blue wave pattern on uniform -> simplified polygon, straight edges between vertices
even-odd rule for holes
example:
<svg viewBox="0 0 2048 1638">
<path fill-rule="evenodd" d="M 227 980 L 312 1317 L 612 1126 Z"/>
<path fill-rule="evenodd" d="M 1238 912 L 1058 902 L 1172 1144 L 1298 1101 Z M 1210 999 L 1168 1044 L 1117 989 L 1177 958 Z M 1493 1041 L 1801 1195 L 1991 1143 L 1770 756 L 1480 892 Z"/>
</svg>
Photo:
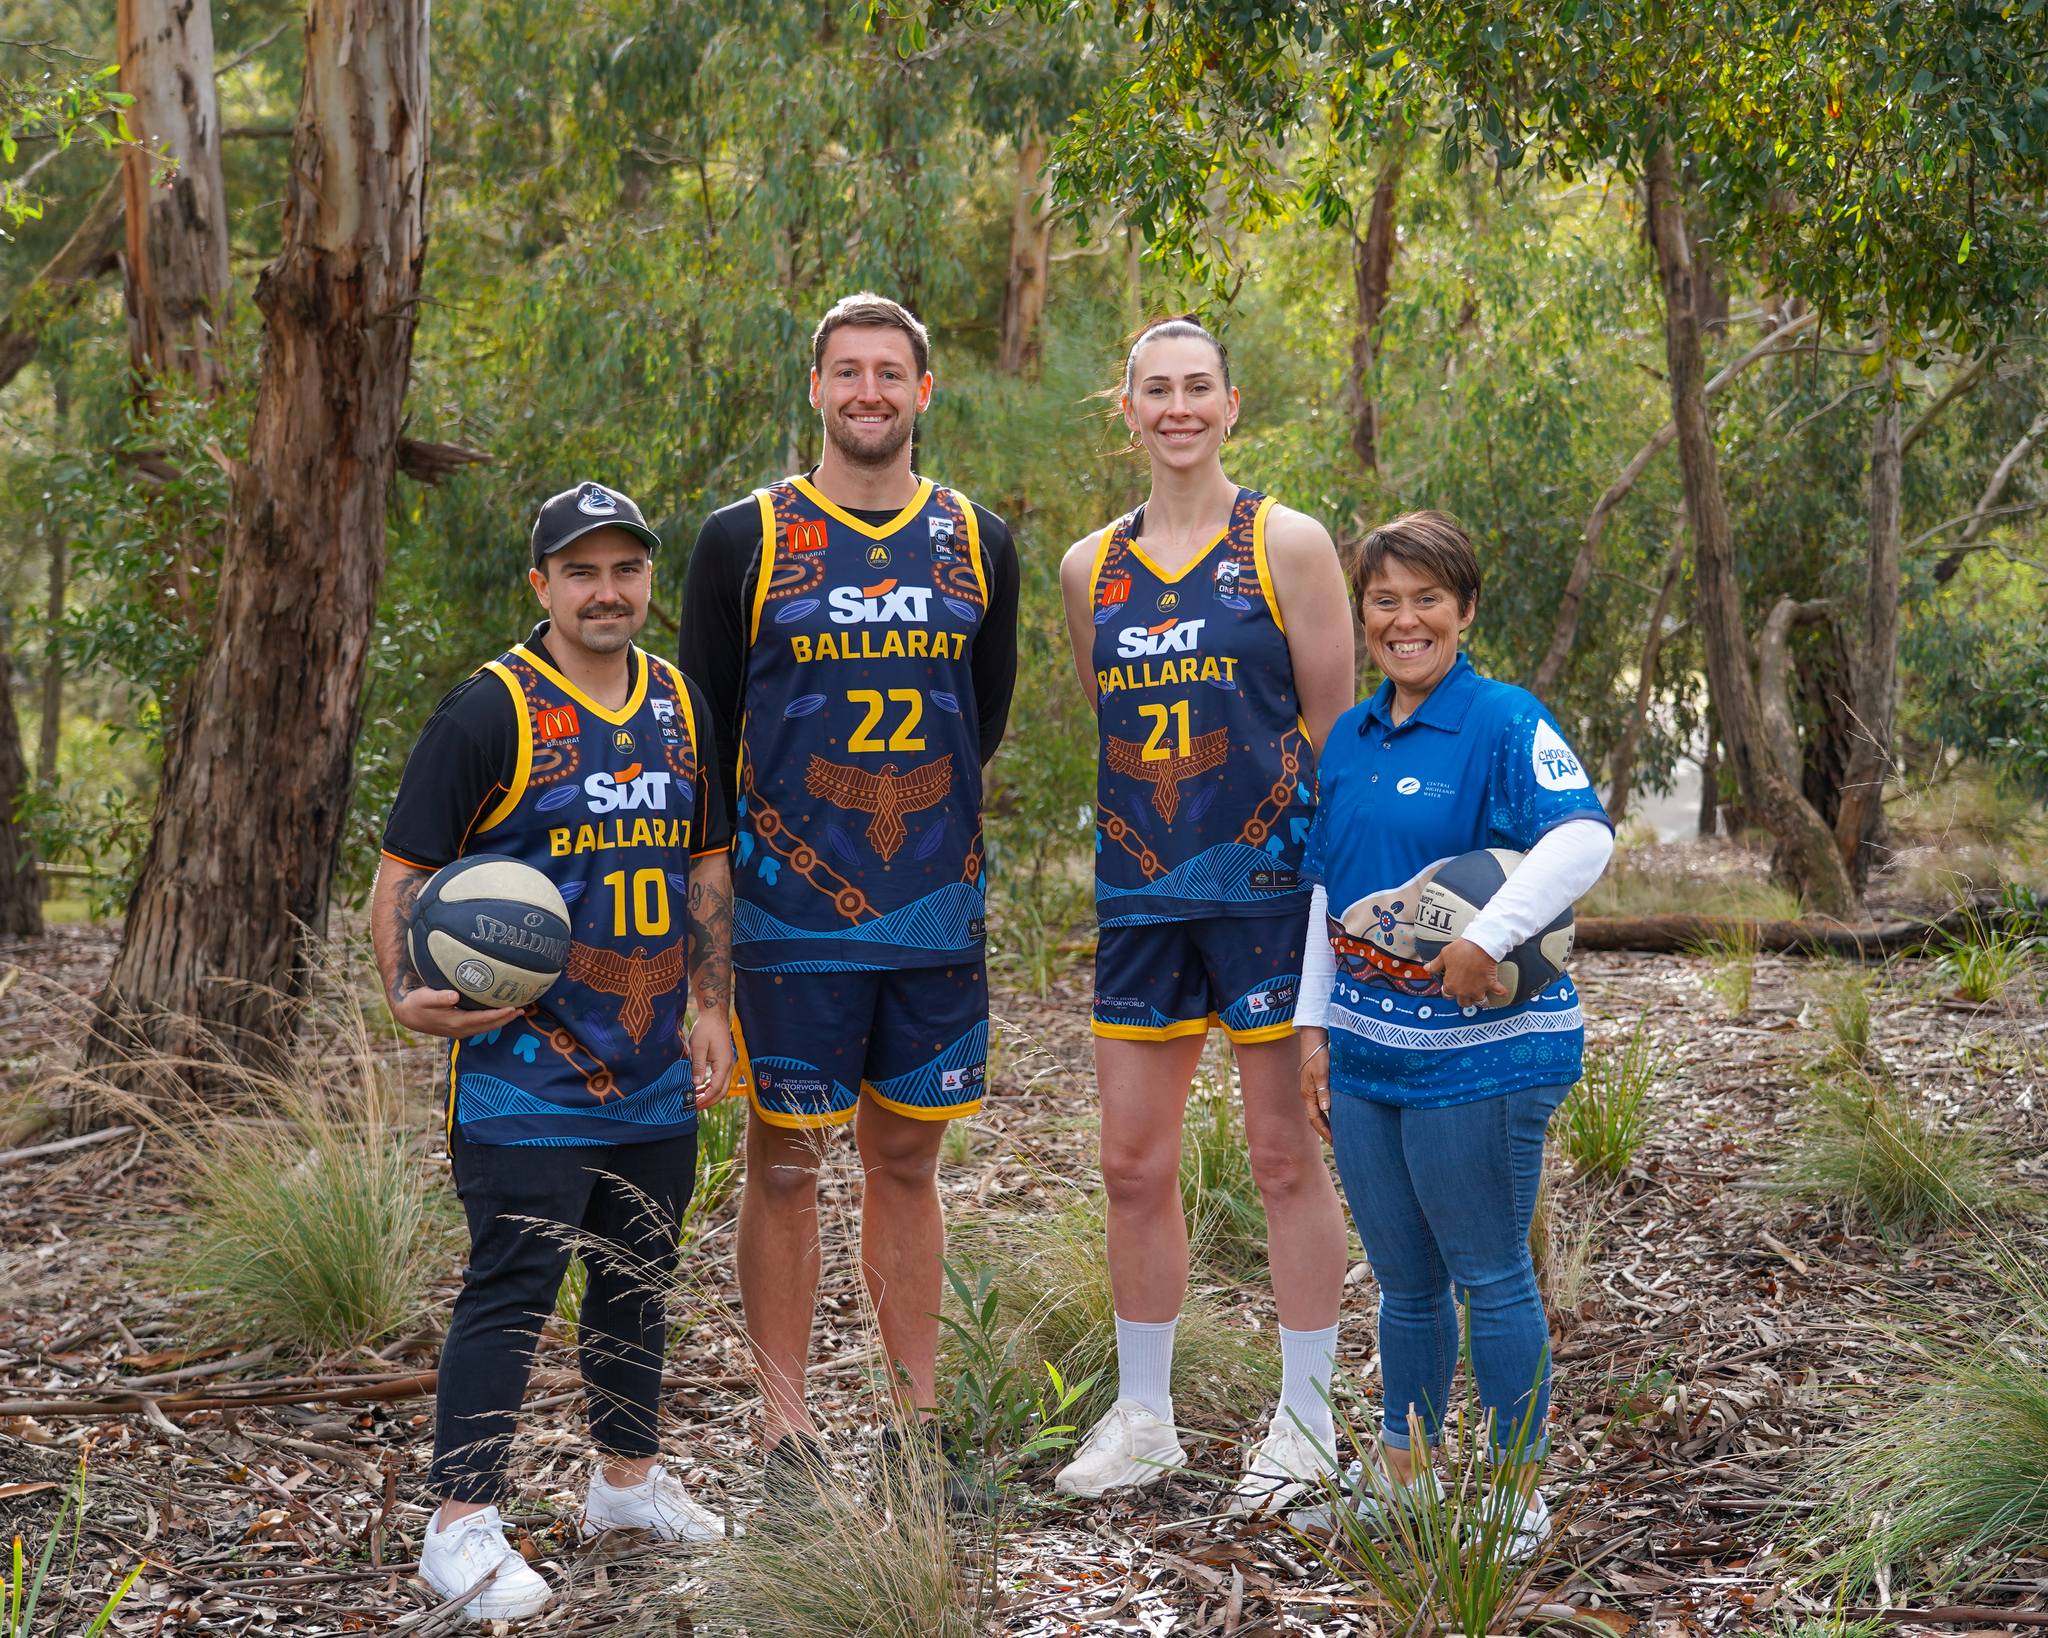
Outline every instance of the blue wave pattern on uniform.
<svg viewBox="0 0 2048 1638">
<path fill-rule="evenodd" d="M 986 608 L 973 515 L 963 496 L 921 481 L 917 499 L 889 525 L 871 531 L 826 502 L 804 479 L 790 479 L 762 492 L 765 536 L 746 689 L 735 861 L 734 960 L 743 967 L 819 971 L 937 966 L 979 953 L 984 936 L 981 782 L 970 652 Z"/>
<path fill-rule="evenodd" d="M 1392 722 L 1392 684 L 1338 718 L 1323 752 L 1319 809 L 1302 860 L 1305 880 L 1324 883 L 1331 908 L 1327 930 L 1338 958 L 1330 1014 L 1332 1086 L 1337 1091 L 1404 1106 L 1445 1106 L 1581 1078 L 1584 1020 L 1577 989 L 1567 974 L 1523 1004 L 1488 1009 L 1460 1006 L 1411 963 L 1389 959 L 1344 931 L 1343 912 L 1363 899 L 1377 899 L 1391 920 L 1412 911 L 1402 888 L 1432 864 L 1484 846 L 1527 851 L 1549 830 L 1577 818 L 1608 821 L 1588 776 L 1542 703 L 1523 689 L 1480 676 L 1463 656 L 1402 724 Z"/>
<path fill-rule="evenodd" d="M 569 908 L 573 938 L 564 974 L 521 1020 L 452 1046 L 455 1116 L 466 1140 L 489 1144 L 588 1145 L 651 1141 L 695 1130 L 685 1029 L 687 872 L 696 830 L 697 743 L 685 686 L 675 668 L 635 648 L 628 710 L 601 714 L 541 658 L 521 645 L 493 662 L 518 688 L 530 761 L 526 784 L 508 814 L 470 838 L 467 851 L 503 854 L 532 865 L 556 884 Z"/>
<path fill-rule="evenodd" d="M 985 1019 L 931 1060 L 906 1073 L 872 1081 L 876 1093 L 894 1105 L 926 1109 L 949 1109 L 979 1096 L 987 1057 L 988 1026 Z"/>
<path fill-rule="evenodd" d="M 1297 868 L 1314 807 L 1315 766 L 1300 715 L 1289 652 L 1267 575 L 1263 530 L 1273 502 L 1253 490 L 1240 490 L 1224 533 L 1175 577 L 1161 574 L 1136 545 L 1143 509 L 1111 525 L 1092 574 L 1090 596 L 1095 626 L 1092 659 L 1100 701 L 1096 897 L 1102 926 L 1117 926 L 1206 917 L 1267 915 L 1308 906 Z"/>
</svg>

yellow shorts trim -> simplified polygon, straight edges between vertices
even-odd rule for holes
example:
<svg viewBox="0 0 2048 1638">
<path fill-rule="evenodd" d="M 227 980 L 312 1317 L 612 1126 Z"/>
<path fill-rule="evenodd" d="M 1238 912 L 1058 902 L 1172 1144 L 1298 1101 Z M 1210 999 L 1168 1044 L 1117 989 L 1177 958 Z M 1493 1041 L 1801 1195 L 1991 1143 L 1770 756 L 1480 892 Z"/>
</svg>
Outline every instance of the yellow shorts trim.
<svg viewBox="0 0 2048 1638">
<path fill-rule="evenodd" d="M 1286 1022 L 1239 1031 L 1224 1025 L 1225 1032 L 1235 1044 L 1258 1044 L 1287 1039 L 1297 1032 L 1292 1020 Z"/>
<path fill-rule="evenodd" d="M 851 1122 L 857 1113 L 857 1104 L 843 1111 L 834 1111 L 813 1115 L 798 1115 L 765 1108 L 750 1087 L 747 1097 L 754 1113 L 766 1124 L 786 1130 L 814 1130 L 831 1128 Z"/>
<path fill-rule="evenodd" d="M 895 1113 L 918 1120 L 941 1121 L 973 1115 L 981 1109 L 984 1100 L 980 1097 L 954 1105 L 941 1107 L 915 1106 L 893 1100 L 879 1093 L 872 1084 L 863 1082 L 862 1095 L 872 1099 L 879 1105 Z"/>
<path fill-rule="evenodd" d="M 1177 1021 L 1161 1026 L 1122 1025 L 1091 1020 L 1092 1033 L 1100 1038 L 1141 1041 L 1164 1041 L 1206 1034 L 1213 1023 L 1220 1022 L 1213 1013 L 1203 1018 Z"/>
</svg>

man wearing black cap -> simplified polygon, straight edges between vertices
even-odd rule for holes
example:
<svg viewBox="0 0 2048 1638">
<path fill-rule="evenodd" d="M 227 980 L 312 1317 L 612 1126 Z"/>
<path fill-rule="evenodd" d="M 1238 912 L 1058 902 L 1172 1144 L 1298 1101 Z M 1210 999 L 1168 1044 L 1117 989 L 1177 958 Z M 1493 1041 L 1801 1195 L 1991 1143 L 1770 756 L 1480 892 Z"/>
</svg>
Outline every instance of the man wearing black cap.
<svg viewBox="0 0 2048 1638">
<path fill-rule="evenodd" d="M 659 1464 L 657 1404 L 667 1337 L 663 1295 L 694 1180 L 697 1111 L 724 1097 L 732 1073 L 730 829 L 709 716 L 694 682 L 632 642 L 647 617 L 655 536 L 630 498 L 587 481 L 546 501 L 532 530 L 530 582 L 547 619 L 442 700 L 410 757 L 388 822 L 371 914 L 376 955 L 395 1018 L 409 1029 L 450 1039 L 448 1142 L 472 1244 L 441 1360 L 431 1484 L 440 1501 L 421 1550 L 421 1576 L 475 1619 L 521 1619 L 546 1602 L 549 1586 L 506 1542 L 497 1508 L 534 1347 L 574 1250 L 589 1274 L 578 1328 L 590 1430 L 601 1455 L 582 1515 L 585 1533 L 627 1526 L 672 1542 L 717 1539 L 724 1525 Z M 426 989 L 405 958 L 405 928 L 413 901 L 434 870 L 470 853 L 512 857 L 548 875 L 568 906 L 574 931 L 563 975 L 526 1009 L 472 1010 L 453 991 Z M 686 1029 L 682 983 L 686 971 L 698 1018 Z"/>
</svg>

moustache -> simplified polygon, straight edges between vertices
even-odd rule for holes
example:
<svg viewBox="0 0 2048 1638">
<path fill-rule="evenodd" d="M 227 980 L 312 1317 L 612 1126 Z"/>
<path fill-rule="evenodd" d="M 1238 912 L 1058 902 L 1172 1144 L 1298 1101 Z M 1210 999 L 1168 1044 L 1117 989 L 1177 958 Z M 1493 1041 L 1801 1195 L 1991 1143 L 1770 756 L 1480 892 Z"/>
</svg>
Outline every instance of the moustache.
<svg viewBox="0 0 2048 1638">
<path fill-rule="evenodd" d="M 632 611 L 627 606 L 592 606 L 581 611 L 580 618 L 596 618 L 629 617 Z"/>
</svg>

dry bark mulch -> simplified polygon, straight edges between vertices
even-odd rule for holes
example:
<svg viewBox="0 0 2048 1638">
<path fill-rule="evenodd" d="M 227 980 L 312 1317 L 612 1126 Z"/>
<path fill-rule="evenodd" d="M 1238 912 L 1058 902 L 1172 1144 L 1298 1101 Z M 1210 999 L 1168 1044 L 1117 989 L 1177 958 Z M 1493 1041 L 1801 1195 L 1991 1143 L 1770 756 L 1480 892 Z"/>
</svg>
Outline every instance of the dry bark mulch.
<svg viewBox="0 0 2048 1638">
<path fill-rule="evenodd" d="M 1771 1190 L 1772 1160 L 1822 1042 L 1809 962 L 1761 957 L 1749 1014 L 1727 1017 L 1694 958 L 1585 955 L 1577 965 L 1595 1042 L 1614 1043 L 1643 1018 L 1660 1055 L 1659 1125 L 1620 1184 L 1595 1190 L 1555 1168 L 1551 1291 L 1558 1363 L 1551 1486 L 1567 1521 L 1557 1559 L 1540 1577 L 1526 1624 L 1571 1613 L 1644 1638 L 1766 1629 L 1827 1608 L 1827 1590 L 1796 1588 L 1811 1458 L 1883 1409 L 1899 1383 L 1974 1343 L 2000 1296 L 1978 1237 L 1961 1231 L 1898 1243 Z M 139 1559 L 147 1568 L 112 1623 L 114 1632 L 444 1632 L 456 1621 L 412 1575 L 426 1512 L 432 1369 L 458 1267 L 452 1254 L 429 1313 L 378 1350 L 313 1362 L 198 1340 L 154 1264 L 179 1210 L 177 1166 L 159 1146 L 132 1137 L 0 1165 L 0 1534 L 39 1548 L 81 1457 L 89 1473 L 70 1617 Z M 1371 1601 L 1330 1574 L 1281 1526 L 1218 1521 L 1216 1488 L 1179 1477 L 1132 1499 L 1057 1506 L 1040 1475 L 1001 1551 L 999 1630 L 1014 1634 L 1380 1631 Z M 941 1173 L 950 1213 L 988 1218 L 1047 1210 L 1094 1166 L 1086 975 L 1078 964 L 1045 998 L 1001 990 L 989 1109 Z M 1875 1041 L 1900 1083 L 1998 1132 L 2020 1175 L 2048 1184 L 2048 1016 L 2029 981 L 2002 1007 L 1959 1005 L 1927 963 L 1902 963 L 1889 976 Z M 538 1367 L 509 1517 L 568 1594 L 526 1631 L 611 1631 L 630 1613 L 675 1631 L 668 1586 L 689 1569 L 630 1546 L 578 1547 L 572 1526 L 587 1473 L 573 1351 L 551 1330 Z M 753 1407 L 731 1267 L 730 1203 L 691 1248 L 668 1395 L 671 1459 L 712 1499 L 744 1515 L 754 1499 Z M 18 1090 L 62 1062 L 113 947 L 104 930 L 64 929 L 0 953 L 0 1113 L 17 1118 Z M 873 1420 L 875 1356 L 861 1314 L 851 1232 L 859 1173 L 841 1159 L 826 1189 L 827 1262 L 813 1383 L 823 1417 L 841 1430 Z M 1989 1566 L 1970 1594 L 1986 1612 L 1892 1623 L 1934 1631 L 2048 1626 L 2048 1560 Z M 1377 1392 L 1370 1275 L 1353 1268 L 1343 1336 L 1343 1376 L 1369 1399 Z M 1272 1330 L 1271 1302 L 1260 1290 L 1221 1285 L 1237 1323 Z M 2008 1244 L 2041 1265 L 2048 1237 L 2041 1218 L 2005 1229 Z M 433 1052 L 414 1048 L 424 1135 L 432 1132 Z M 1226 1473 L 1237 1453 L 1221 1436 L 1195 1449 L 1195 1467 Z M 0 1148 L 61 1137 L 28 1132 Z"/>
</svg>

